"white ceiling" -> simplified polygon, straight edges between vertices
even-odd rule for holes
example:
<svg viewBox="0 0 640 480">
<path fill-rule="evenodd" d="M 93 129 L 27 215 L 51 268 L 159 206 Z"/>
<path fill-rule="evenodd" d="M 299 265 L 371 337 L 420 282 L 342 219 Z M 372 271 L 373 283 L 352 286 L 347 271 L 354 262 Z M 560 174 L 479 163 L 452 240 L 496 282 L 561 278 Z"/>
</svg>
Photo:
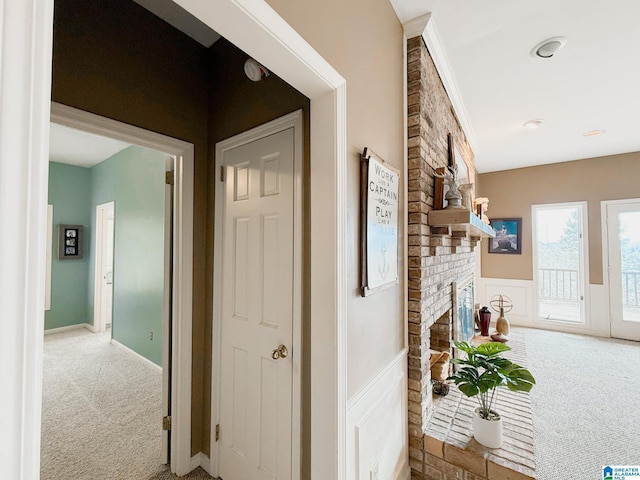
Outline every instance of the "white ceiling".
<svg viewBox="0 0 640 480">
<path fill-rule="evenodd" d="M 121 151 L 131 146 L 127 143 L 78 130 L 54 123 L 50 123 L 50 136 L 49 161 L 90 168 Z"/>
<path fill-rule="evenodd" d="M 640 27 L 640 0 L 485 0 L 481 2 L 464 0 L 390 0 L 400 20 L 404 22 L 430 12 L 451 75 L 464 109 L 458 115 L 467 117 L 471 137 L 475 139 L 476 166 L 480 172 L 486 172 L 636 151 L 640 151 L 640 121 L 635 117 L 640 108 Z M 567 43 L 552 59 L 532 58 L 530 50 L 541 41 L 554 36 L 566 36 Z M 540 129 L 534 130 L 523 128 L 525 121 L 539 118 L 546 120 Z M 606 134 L 588 139 L 583 133 L 605 128 Z"/>
</svg>

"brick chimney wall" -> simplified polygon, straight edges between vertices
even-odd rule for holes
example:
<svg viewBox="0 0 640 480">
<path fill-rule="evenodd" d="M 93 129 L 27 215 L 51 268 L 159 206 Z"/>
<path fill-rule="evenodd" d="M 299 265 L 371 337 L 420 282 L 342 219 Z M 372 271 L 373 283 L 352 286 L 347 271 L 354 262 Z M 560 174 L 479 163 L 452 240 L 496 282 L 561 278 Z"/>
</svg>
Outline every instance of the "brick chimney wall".
<svg viewBox="0 0 640 480">
<path fill-rule="evenodd" d="M 409 303 L 409 351 L 408 366 L 409 388 L 409 426 L 410 456 L 421 463 L 423 435 L 431 411 L 432 399 L 429 353 L 432 334 L 434 338 L 434 345 L 446 346 L 451 337 L 452 283 L 475 272 L 476 256 L 474 252 L 475 242 L 446 235 L 432 235 L 427 218 L 434 205 L 434 169 L 448 165 L 448 134 L 452 133 L 458 152 L 473 166 L 473 153 L 462 130 L 433 61 L 421 36 L 408 39 L 408 211 L 409 269 L 408 273 Z M 470 178 L 474 183 L 475 171 Z"/>
</svg>

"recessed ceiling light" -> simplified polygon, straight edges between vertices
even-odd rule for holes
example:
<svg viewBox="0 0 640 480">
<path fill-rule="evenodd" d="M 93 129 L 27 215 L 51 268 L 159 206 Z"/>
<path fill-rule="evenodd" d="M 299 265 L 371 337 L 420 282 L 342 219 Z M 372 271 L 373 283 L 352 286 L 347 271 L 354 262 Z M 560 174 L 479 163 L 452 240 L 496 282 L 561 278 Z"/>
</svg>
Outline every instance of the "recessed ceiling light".
<svg viewBox="0 0 640 480">
<path fill-rule="evenodd" d="M 545 58 L 545 59 L 553 57 L 559 49 L 563 47 L 566 42 L 566 38 L 561 36 L 557 36 L 545 40 L 539 43 L 531 50 L 530 54 L 535 58 Z"/>
<path fill-rule="evenodd" d="M 528 121 L 523 124 L 524 127 L 530 129 L 537 129 L 541 127 L 545 120 L 541 119 L 534 119 L 529 121 Z"/>
<path fill-rule="evenodd" d="M 588 137 L 596 137 L 601 135 L 605 133 L 607 131 L 603 129 L 599 129 L 590 131 L 584 133 L 583 136 Z"/>
</svg>

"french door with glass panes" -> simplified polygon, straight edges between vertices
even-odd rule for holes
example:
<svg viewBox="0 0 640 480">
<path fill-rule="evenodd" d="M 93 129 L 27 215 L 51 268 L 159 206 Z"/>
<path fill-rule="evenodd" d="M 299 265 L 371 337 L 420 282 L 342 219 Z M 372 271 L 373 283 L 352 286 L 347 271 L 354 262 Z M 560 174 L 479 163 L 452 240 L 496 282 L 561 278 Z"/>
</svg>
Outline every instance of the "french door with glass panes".
<svg viewBox="0 0 640 480">
<path fill-rule="evenodd" d="M 534 258 L 534 275 L 535 279 L 538 317 L 542 322 L 557 322 L 565 324 L 585 325 L 585 290 L 587 282 L 587 262 L 585 257 L 586 225 L 586 202 L 579 203 L 571 203 L 536 205 L 532 206 Z"/>
<path fill-rule="evenodd" d="M 627 202 L 605 202 L 605 207 L 607 238 L 607 252 L 605 252 L 608 263 L 608 275 L 610 306 L 611 336 L 636 341 L 640 340 L 640 200 Z"/>
</svg>

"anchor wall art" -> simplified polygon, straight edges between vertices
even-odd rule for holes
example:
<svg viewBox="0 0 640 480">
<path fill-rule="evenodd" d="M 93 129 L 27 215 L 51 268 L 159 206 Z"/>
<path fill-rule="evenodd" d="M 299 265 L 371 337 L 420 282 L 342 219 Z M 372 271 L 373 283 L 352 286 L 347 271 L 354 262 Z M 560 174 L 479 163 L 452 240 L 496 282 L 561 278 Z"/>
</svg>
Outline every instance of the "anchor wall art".
<svg viewBox="0 0 640 480">
<path fill-rule="evenodd" d="M 398 209 L 400 176 L 398 171 L 385 162 L 370 149 L 365 148 L 361 158 L 361 266 L 362 273 L 361 290 L 362 296 L 366 296 L 378 289 L 398 283 Z"/>
</svg>

